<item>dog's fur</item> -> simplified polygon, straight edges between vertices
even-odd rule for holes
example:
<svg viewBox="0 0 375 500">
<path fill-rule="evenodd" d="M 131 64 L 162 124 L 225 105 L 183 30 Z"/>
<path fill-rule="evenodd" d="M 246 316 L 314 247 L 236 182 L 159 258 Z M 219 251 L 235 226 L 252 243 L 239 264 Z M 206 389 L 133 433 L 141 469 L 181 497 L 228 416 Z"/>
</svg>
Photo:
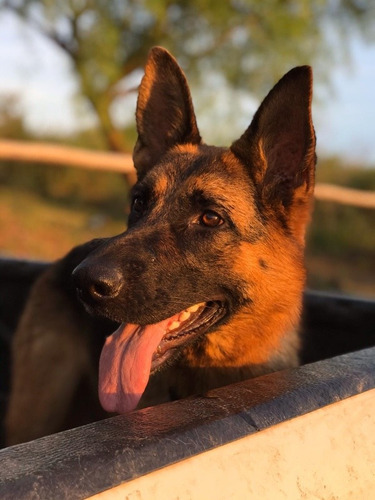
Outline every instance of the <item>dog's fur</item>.
<svg viewBox="0 0 375 500">
<path fill-rule="evenodd" d="M 7 419 L 8 443 L 14 443 L 58 430 L 71 402 L 73 394 L 84 375 L 95 381 L 97 372 L 92 371 L 92 359 L 98 360 L 98 347 L 92 349 L 91 342 L 101 344 L 103 337 L 87 336 L 92 324 L 77 304 L 69 287 L 61 288 L 61 280 L 69 281 L 69 273 L 83 259 L 74 272 L 74 279 L 82 301 L 90 312 L 119 322 L 147 325 L 157 323 L 197 303 L 207 303 L 206 309 L 214 307 L 216 316 L 198 329 L 198 334 L 186 335 L 186 342 L 180 343 L 166 362 L 153 371 L 138 407 L 183 397 L 237 381 L 298 364 L 299 338 L 298 329 L 305 275 L 303 260 L 306 226 L 310 216 L 313 194 L 315 163 L 315 139 L 311 116 L 312 76 L 309 66 L 295 68 L 282 78 L 262 103 L 248 129 L 230 148 L 207 146 L 201 141 L 186 80 L 175 60 L 164 49 L 154 48 L 150 53 L 140 88 L 136 114 L 138 137 L 133 156 L 138 178 L 134 191 L 128 230 L 119 236 L 86 244 L 49 269 L 34 289 L 15 338 L 14 349 L 13 387 Z"/>
<path fill-rule="evenodd" d="M 115 325 L 111 322 L 92 317 L 87 314 L 77 299 L 71 276 L 73 270 L 102 240 L 94 240 L 72 250 L 65 258 L 52 265 L 38 278 L 33 286 L 13 339 L 12 356 L 11 391 L 5 423 L 6 433 L 6 444 L 11 445 L 27 441 L 65 429 L 91 422 L 107 415 L 100 407 L 97 396 L 97 369 L 100 351 L 106 335 L 115 329 Z"/>
</svg>

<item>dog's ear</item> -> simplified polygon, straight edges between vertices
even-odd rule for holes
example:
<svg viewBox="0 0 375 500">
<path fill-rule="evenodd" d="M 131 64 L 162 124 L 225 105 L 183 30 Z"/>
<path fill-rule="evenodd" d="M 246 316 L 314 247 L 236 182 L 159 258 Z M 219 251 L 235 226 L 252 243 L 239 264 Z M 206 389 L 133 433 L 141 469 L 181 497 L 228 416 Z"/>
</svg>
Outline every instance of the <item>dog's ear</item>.
<svg viewBox="0 0 375 500">
<path fill-rule="evenodd" d="M 263 206 L 272 208 L 283 222 L 288 225 L 296 237 L 303 242 L 306 224 L 309 216 L 313 190 L 316 158 L 315 153 L 315 137 L 311 115 L 312 83 L 312 69 L 306 65 L 292 69 L 279 81 L 264 100 L 255 115 L 250 126 L 240 138 L 232 144 L 231 150 L 247 167 L 258 191 L 258 200 Z"/>
<path fill-rule="evenodd" d="M 160 47 L 155 47 L 150 51 L 145 70 L 145 74 L 140 85 L 136 114 L 138 138 L 133 154 L 133 160 L 139 179 L 158 162 L 162 155 L 175 145 L 188 143 L 199 144 L 201 139 L 197 125 L 189 88 L 184 74 L 176 61 L 169 52 Z"/>
</svg>

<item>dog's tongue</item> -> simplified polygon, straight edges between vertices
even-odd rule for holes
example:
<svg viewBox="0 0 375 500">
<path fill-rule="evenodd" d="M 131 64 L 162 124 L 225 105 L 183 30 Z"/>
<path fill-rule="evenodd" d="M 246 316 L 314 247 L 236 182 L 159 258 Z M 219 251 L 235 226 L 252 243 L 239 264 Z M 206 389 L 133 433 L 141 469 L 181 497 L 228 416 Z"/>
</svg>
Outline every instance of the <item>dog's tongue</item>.
<svg viewBox="0 0 375 500">
<path fill-rule="evenodd" d="M 111 336 L 107 338 L 101 354 L 99 366 L 99 397 L 101 404 L 106 411 L 119 413 L 123 413 L 133 410 L 137 405 L 147 385 L 150 373 L 152 356 L 165 333 L 171 317 L 156 324 L 144 326 L 129 324 L 122 324 Z"/>
</svg>

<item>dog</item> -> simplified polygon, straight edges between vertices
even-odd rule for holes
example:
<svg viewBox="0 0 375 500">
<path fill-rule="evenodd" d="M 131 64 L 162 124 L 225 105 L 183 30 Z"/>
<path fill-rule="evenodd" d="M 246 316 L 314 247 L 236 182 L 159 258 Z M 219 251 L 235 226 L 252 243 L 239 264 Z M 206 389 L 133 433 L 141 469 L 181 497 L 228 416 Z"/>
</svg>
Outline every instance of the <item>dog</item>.
<svg viewBox="0 0 375 500">
<path fill-rule="evenodd" d="M 97 373 L 100 352 L 106 336 L 116 329 L 116 324 L 106 320 L 89 316 L 77 299 L 71 277 L 72 270 L 95 248 L 104 240 L 93 240 L 70 251 L 64 258 L 49 266 L 37 279 L 33 285 L 13 338 L 11 357 L 11 390 L 4 424 L 6 446 L 13 445 L 104 418 L 107 414 L 100 406 L 97 395 L 98 378 Z"/>
<path fill-rule="evenodd" d="M 299 364 L 300 335 L 299 325 L 305 277 L 304 260 L 305 234 L 312 210 L 316 158 L 314 129 L 311 116 L 312 72 L 309 66 L 293 68 L 277 83 L 261 104 L 247 130 L 229 148 L 210 146 L 203 143 L 197 125 L 189 88 L 184 74 L 174 58 L 163 48 L 155 47 L 150 52 L 139 91 L 136 113 L 138 138 L 132 155 L 138 179 L 133 189 L 128 228 L 123 234 L 85 245 L 48 271 L 69 282 L 69 301 L 51 307 L 55 319 L 64 315 L 66 327 L 53 333 L 56 358 L 64 360 L 65 371 L 60 373 L 56 385 L 52 378 L 54 359 L 36 362 L 40 381 L 28 391 L 36 395 L 44 379 L 48 381 L 49 405 L 53 397 L 58 399 L 65 416 L 72 397 L 72 387 L 76 388 L 84 370 L 95 380 L 97 375 L 86 354 L 91 342 L 97 342 L 93 358 L 98 359 L 98 348 L 110 328 L 107 323 L 103 334 L 82 334 L 77 326 L 83 308 L 75 303 L 74 287 L 81 303 L 91 316 L 106 318 L 116 330 L 105 339 L 99 362 L 99 401 L 106 412 L 119 413 L 196 394 L 202 394 L 211 389 Z M 28 372 L 17 358 L 26 357 L 27 335 L 22 321 L 15 339 L 13 380 L 25 380 Z M 20 413 L 19 398 L 13 391 L 7 421 L 8 443 L 17 441 L 21 422 L 15 416 Z M 41 296 L 56 304 L 47 284 L 33 293 L 25 314 L 35 319 L 34 309 Z M 37 411 L 32 420 L 42 418 L 45 429 L 38 428 L 38 434 L 59 430 L 55 415 L 48 429 L 44 418 Z M 47 347 L 53 326 L 44 332 L 44 316 L 39 315 L 40 331 L 45 333 Z M 88 314 L 85 320 L 90 329 L 92 320 Z M 69 343 L 64 339 L 70 328 Z M 69 317 L 72 309 L 77 317 Z"/>
</svg>

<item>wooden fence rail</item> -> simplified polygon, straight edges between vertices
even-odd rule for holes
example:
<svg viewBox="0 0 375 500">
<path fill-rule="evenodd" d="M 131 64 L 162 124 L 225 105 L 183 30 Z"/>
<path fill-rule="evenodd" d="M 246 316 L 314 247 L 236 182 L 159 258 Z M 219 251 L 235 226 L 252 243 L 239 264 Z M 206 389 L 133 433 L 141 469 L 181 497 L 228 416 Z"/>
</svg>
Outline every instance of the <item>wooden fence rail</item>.
<svg viewBox="0 0 375 500">
<path fill-rule="evenodd" d="M 0 140 L 0 160 L 32 162 L 45 163 L 55 165 L 73 166 L 87 169 L 107 171 L 123 173 L 134 178 L 134 169 L 131 154 L 93 151 L 79 148 L 57 145 L 40 142 L 28 142 L 12 140 Z M 317 183 L 315 190 L 315 195 L 316 199 L 321 200 L 330 201 L 342 204 L 365 208 L 375 208 L 375 192 L 353 189 L 329 184 Z"/>
</svg>

